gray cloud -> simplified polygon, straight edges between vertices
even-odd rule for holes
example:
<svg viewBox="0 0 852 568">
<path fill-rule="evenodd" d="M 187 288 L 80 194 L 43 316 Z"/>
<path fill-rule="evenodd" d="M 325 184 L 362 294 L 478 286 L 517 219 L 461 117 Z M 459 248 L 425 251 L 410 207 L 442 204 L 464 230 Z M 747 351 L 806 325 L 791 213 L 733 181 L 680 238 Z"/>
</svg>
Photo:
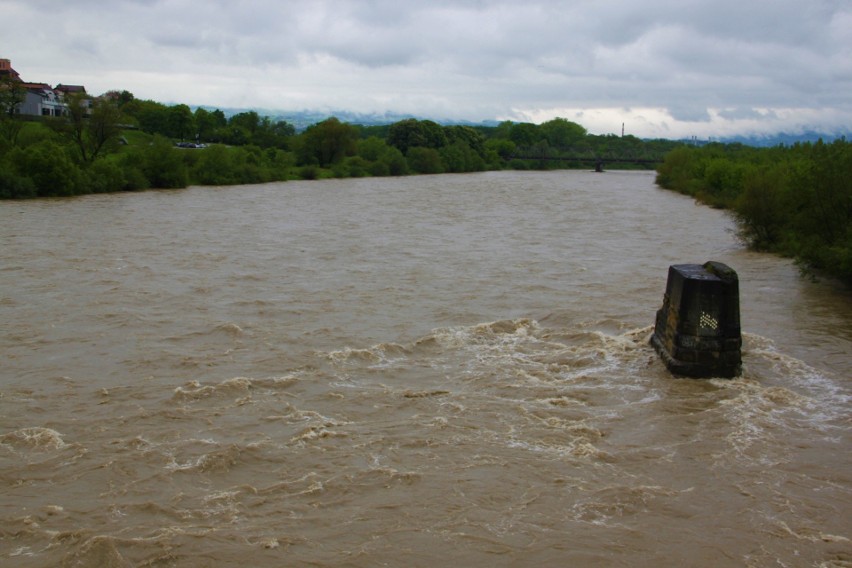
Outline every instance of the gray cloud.
<svg viewBox="0 0 852 568">
<path fill-rule="evenodd" d="M 0 57 L 8 57 L 27 80 L 86 84 L 94 92 L 123 87 L 142 97 L 170 102 L 277 109 L 326 108 L 410 113 L 438 118 L 546 120 L 555 116 L 582 117 L 590 130 L 617 131 L 622 120 L 634 121 L 638 135 L 718 135 L 734 131 L 763 132 L 821 127 L 850 129 L 852 106 L 848 94 L 852 81 L 852 5 L 842 0 L 683 0 L 675 4 L 658 0 L 502 1 L 310 0 L 212 0 L 202 3 L 190 0 L 0 0 L 0 12 L 8 24 L 0 40 Z"/>
</svg>

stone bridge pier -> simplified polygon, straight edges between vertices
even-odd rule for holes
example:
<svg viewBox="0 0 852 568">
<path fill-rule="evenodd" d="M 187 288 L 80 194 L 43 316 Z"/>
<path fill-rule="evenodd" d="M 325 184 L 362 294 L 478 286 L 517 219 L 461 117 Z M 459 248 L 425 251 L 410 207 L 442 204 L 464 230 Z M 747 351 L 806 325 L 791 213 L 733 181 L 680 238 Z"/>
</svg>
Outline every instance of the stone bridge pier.
<svg viewBox="0 0 852 568">
<path fill-rule="evenodd" d="M 673 374 L 699 378 L 714 377 L 731 378 L 739 375 L 741 371 L 741 338 L 738 277 L 735 271 L 723 263 L 710 261 L 704 264 L 683 264 L 670 266 L 662 307 L 657 312 L 654 333 L 650 342 L 660 355 L 667 367 Z"/>
</svg>

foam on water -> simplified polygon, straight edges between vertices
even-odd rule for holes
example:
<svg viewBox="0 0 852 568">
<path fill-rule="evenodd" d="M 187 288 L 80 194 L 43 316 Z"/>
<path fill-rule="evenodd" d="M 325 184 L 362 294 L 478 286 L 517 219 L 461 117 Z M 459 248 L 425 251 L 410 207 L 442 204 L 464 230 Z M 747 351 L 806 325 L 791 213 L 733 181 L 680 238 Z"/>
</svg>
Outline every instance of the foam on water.
<svg viewBox="0 0 852 568">
<path fill-rule="evenodd" d="M 28 236 L 3 240 L 0 297 L 4 321 L 0 391 L 0 563 L 21 566 L 388 565 L 767 566 L 839 566 L 852 562 L 849 457 L 848 312 L 834 293 L 801 281 L 786 260 L 740 252 L 722 213 L 655 189 L 648 174 L 498 173 L 480 175 L 287 183 L 251 188 L 157 192 L 16 204 L 13 216 L 0 206 L 0 233 Z M 648 342 L 669 263 L 714 258 L 739 270 L 745 335 L 743 378 L 702 381 L 672 378 Z"/>
<path fill-rule="evenodd" d="M 63 440 L 62 435 L 55 430 L 43 427 L 29 427 L 9 432 L 0 436 L 0 443 L 9 447 L 15 450 L 44 451 L 64 449 L 67 445 Z"/>
</svg>

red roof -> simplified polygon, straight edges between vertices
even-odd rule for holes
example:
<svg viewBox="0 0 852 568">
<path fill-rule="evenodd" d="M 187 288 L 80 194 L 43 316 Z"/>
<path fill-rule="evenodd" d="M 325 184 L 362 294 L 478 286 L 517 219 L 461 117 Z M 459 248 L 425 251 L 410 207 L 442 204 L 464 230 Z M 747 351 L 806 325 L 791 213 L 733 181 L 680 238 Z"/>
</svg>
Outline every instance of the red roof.
<svg viewBox="0 0 852 568">
<path fill-rule="evenodd" d="M 25 88 L 30 89 L 51 89 L 50 85 L 46 83 L 21 82 L 20 85 Z"/>
<path fill-rule="evenodd" d="M 86 91 L 85 87 L 81 85 L 68 85 L 58 84 L 54 90 L 63 92 L 64 93 L 85 93 Z"/>
</svg>

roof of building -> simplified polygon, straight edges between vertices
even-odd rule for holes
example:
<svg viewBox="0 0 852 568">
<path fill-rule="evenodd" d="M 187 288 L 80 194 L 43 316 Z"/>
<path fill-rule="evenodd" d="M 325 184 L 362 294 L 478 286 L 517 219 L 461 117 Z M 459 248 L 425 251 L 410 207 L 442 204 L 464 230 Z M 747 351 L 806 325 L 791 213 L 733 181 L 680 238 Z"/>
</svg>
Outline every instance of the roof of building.
<svg viewBox="0 0 852 568">
<path fill-rule="evenodd" d="M 50 85 L 46 83 L 23 82 L 23 81 L 19 84 L 23 87 L 27 89 L 51 89 Z"/>
<path fill-rule="evenodd" d="M 54 90 L 60 91 L 66 93 L 81 93 L 79 92 L 85 93 L 86 91 L 85 87 L 81 85 L 68 85 L 58 84 Z"/>
<path fill-rule="evenodd" d="M 11 61 L 8 59 L 0 59 L 0 77 L 10 77 L 13 79 L 20 80 L 20 75 L 15 69 L 11 67 Z"/>
</svg>

